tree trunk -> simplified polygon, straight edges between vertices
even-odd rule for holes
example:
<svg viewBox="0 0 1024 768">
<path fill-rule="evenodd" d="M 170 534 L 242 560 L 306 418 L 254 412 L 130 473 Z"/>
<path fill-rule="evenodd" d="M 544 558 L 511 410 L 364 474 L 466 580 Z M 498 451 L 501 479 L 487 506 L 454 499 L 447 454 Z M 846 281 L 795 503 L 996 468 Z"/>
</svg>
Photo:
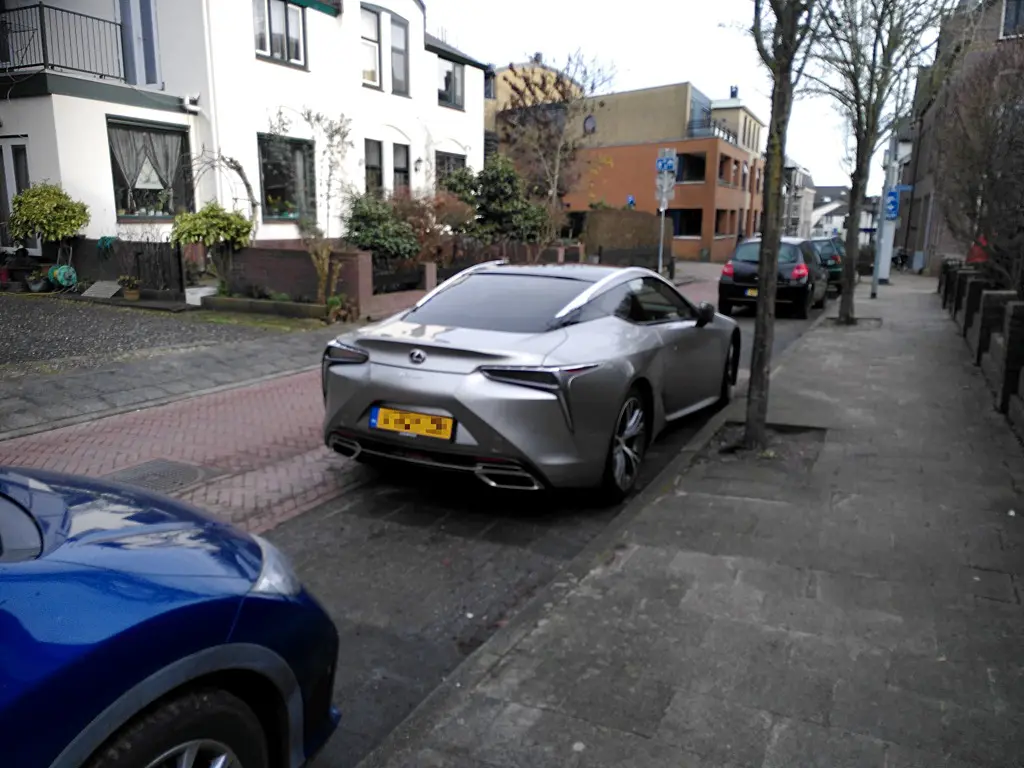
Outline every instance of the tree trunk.
<svg viewBox="0 0 1024 768">
<path fill-rule="evenodd" d="M 838 323 L 846 325 L 856 325 L 854 294 L 860 249 L 859 240 L 860 227 L 859 227 L 865 183 L 870 171 L 870 157 L 863 159 L 859 142 L 858 146 L 856 166 L 851 176 L 851 188 L 849 201 L 846 240 L 846 258 L 843 263 L 842 294 L 841 292 Z M 881 231 L 876 236 L 881 237 Z"/>
<path fill-rule="evenodd" d="M 780 244 L 782 221 L 782 182 L 786 139 L 793 99 L 793 89 L 790 70 L 780 66 L 780 71 L 776 73 L 772 99 L 772 107 L 767 144 L 762 235 L 758 274 L 759 290 L 752 348 L 751 372 L 748 394 L 744 443 L 747 448 L 763 448 L 767 443 L 767 420 L 771 356 L 774 340 L 775 303 L 778 279 L 778 255 Z"/>
</svg>

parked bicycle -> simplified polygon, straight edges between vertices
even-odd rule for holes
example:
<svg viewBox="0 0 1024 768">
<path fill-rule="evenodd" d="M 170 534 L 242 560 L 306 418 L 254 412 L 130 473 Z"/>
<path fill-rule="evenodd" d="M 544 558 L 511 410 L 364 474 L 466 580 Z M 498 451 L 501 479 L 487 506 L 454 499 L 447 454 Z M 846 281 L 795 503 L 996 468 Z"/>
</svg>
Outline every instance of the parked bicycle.
<svg viewBox="0 0 1024 768">
<path fill-rule="evenodd" d="M 906 252 L 902 247 L 892 256 L 891 265 L 892 269 L 901 273 L 905 273 L 909 268 L 908 258 Z"/>
</svg>

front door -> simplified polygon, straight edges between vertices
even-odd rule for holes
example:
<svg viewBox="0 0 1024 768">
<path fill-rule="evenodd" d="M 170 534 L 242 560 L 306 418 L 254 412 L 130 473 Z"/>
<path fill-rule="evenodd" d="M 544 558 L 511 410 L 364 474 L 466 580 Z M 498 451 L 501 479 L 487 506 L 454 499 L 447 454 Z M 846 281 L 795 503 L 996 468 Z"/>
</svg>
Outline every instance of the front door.
<svg viewBox="0 0 1024 768">
<path fill-rule="evenodd" d="M 28 158 L 28 137 L 0 137 L 0 250 L 13 251 L 18 246 L 8 232 L 8 224 L 12 209 L 12 200 L 15 195 L 27 189 L 30 185 Z M 37 241 L 24 244 L 32 254 L 39 255 L 41 251 Z"/>
</svg>

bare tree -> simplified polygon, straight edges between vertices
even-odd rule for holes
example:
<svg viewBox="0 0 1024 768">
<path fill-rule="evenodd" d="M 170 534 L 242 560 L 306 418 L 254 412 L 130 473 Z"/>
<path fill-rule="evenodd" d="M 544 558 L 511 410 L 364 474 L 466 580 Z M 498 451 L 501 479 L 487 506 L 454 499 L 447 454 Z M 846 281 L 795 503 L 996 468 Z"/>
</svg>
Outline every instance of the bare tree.
<svg viewBox="0 0 1024 768">
<path fill-rule="evenodd" d="M 498 130 L 500 140 L 526 180 L 530 196 L 543 201 L 553 222 L 557 220 L 561 207 L 561 197 L 576 185 L 582 174 L 582 164 L 579 152 L 592 128 L 587 118 L 604 105 L 599 96 L 611 82 L 612 75 L 597 62 L 588 60 L 578 51 L 568 57 L 562 68 L 550 67 L 536 60 L 526 65 L 511 65 L 504 78 L 510 93 L 507 103 L 499 105 Z"/>
<path fill-rule="evenodd" d="M 762 237 L 759 261 L 759 294 L 757 303 L 744 443 L 747 448 L 763 447 L 767 442 L 767 418 L 771 354 L 774 341 L 775 302 L 778 278 L 778 260 L 782 227 L 782 191 L 787 134 L 796 89 L 803 75 L 818 25 L 817 11 L 820 0 L 754 0 L 754 17 L 751 31 L 759 54 L 772 79 L 772 107 L 767 139 Z"/>
<path fill-rule="evenodd" d="M 843 324 L 855 324 L 854 289 L 859 248 L 859 223 L 870 173 L 870 163 L 881 143 L 895 128 L 898 120 L 905 114 L 913 71 L 921 64 L 935 41 L 938 24 L 959 0 L 824 0 L 822 11 L 823 32 L 816 50 L 816 61 L 820 66 L 810 73 L 811 92 L 831 97 L 850 126 L 853 154 L 846 241 L 847 258 L 844 263 L 839 319 Z"/>
<path fill-rule="evenodd" d="M 985 268 L 995 282 L 1024 296 L 1024 40 L 1006 40 L 993 50 L 970 53 L 957 73 L 951 75 L 937 104 L 936 147 L 939 160 L 936 194 L 950 232 L 964 243 L 983 242 L 988 256 Z"/>
</svg>

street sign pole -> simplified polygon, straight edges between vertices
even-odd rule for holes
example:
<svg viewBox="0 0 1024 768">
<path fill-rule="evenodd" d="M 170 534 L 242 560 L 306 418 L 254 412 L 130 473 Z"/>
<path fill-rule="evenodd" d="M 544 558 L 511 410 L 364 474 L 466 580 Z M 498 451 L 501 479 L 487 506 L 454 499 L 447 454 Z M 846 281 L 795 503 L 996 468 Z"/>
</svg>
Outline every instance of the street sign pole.
<svg viewBox="0 0 1024 768">
<path fill-rule="evenodd" d="M 897 153 L 898 149 L 898 140 L 894 131 L 886 157 L 884 194 L 883 198 L 884 210 L 877 237 L 875 262 L 873 272 L 870 299 L 877 299 L 879 284 L 888 284 L 897 221 L 899 216 L 899 191 L 897 187 L 899 166 Z"/>
<path fill-rule="evenodd" d="M 659 203 L 660 223 L 660 232 L 658 252 L 658 273 L 663 275 L 664 269 L 665 255 L 664 251 L 665 221 L 668 204 L 675 196 L 676 168 L 676 150 L 672 148 L 661 148 L 656 163 L 656 195 Z"/>
</svg>

